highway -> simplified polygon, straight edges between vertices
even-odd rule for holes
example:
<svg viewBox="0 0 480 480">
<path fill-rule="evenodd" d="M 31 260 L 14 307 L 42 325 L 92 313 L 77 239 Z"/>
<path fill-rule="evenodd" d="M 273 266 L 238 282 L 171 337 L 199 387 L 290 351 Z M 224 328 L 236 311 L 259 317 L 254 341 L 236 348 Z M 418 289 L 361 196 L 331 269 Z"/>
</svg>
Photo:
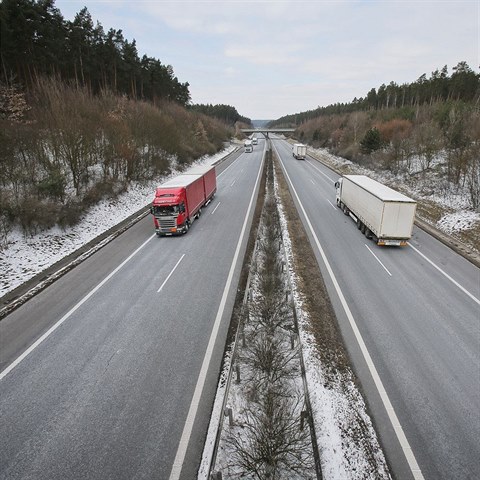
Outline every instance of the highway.
<svg viewBox="0 0 480 480">
<path fill-rule="evenodd" d="M 157 238 L 149 215 L 5 318 L 0 323 L 0 479 L 161 479 L 194 479 L 200 461 L 233 304 L 259 183 L 265 142 L 261 139 L 253 153 L 245 153 L 217 168 L 217 195 L 185 236 Z"/>
<path fill-rule="evenodd" d="M 265 142 L 261 139 L 253 153 L 244 153 L 217 169 L 218 194 L 186 236 L 156 239 L 149 215 L 0 322 L 0 479 L 133 479 L 193 479 L 200 460 L 245 244 L 243 234 L 248 232 Z M 417 227 L 407 248 L 377 247 L 357 230 L 355 223 L 335 206 L 335 173 L 315 160 L 296 161 L 287 142 L 273 140 L 295 195 L 335 309 L 350 354 L 388 458 L 398 479 L 414 478 L 378 392 L 335 284 L 336 281 L 369 353 L 418 465 L 425 479 L 480 479 L 480 270 Z M 332 281 L 325 259 L 336 279 Z"/>
<path fill-rule="evenodd" d="M 318 161 L 308 158 L 304 161 L 294 160 L 289 143 L 274 139 L 273 145 L 280 158 L 329 291 L 348 349 L 388 457 L 398 479 L 417 478 L 455 480 L 480 478 L 480 270 L 429 235 L 416 227 L 408 247 L 379 247 L 362 235 L 351 218 L 343 214 L 335 205 L 335 182 L 339 176 Z M 391 423 L 392 413 L 387 411 L 362 353 L 347 311 L 348 309 L 363 340 L 415 458 L 409 465 Z M 415 472 L 415 460 L 422 472 Z"/>
</svg>

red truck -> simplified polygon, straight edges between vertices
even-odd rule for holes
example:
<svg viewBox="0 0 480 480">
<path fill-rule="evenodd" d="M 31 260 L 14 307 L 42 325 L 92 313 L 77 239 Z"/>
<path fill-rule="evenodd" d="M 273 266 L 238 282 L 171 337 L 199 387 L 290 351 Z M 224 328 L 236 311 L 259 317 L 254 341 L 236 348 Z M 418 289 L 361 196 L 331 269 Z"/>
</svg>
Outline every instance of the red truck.
<svg viewBox="0 0 480 480">
<path fill-rule="evenodd" d="M 208 204 L 216 193 L 216 175 L 214 166 L 199 166 L 191 169 L 187 172 L 167 181 L 156 189 L 155 196 L 150 210 L 153 215 L 156 234 L 162 236 L 186 233 L 194 220 L 200 216 L 202 207 Z"/>
</svg>

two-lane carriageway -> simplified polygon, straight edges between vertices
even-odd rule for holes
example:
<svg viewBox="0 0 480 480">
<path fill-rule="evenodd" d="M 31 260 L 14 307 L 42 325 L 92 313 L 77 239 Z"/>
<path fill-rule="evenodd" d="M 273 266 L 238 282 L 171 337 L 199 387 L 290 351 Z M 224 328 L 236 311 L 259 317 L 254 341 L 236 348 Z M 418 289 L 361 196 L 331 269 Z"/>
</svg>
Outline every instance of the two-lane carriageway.
<svg viewBox="0 0 480 480">
<path fill-rule="evenodd" d="M 233 162 L 217 168 L 217 195 L 185 236 L 157 238 L 149 215 L 0 322 L 0 479 L 161 479 L 194 479 L 200 460 L 241 266 L 257 194 L 263 161 L 264 141 L 261 140 L 253 153 L 241 153 Z"/>
<path fill-rule="evenodd" d="M 335 309 L 346 343 L 389 460 L 398 478 L 416 478 L 455 480 L 480 478 L 480 270 L 462 257 L 416 227 L 407 248 L 379 247 L 362 235 L 353 220 L 336 207 L 334 183 L 339 176 L 312 158 L 300 162 L 293 158 L 290 145 L 280 140 L 273 140 L 274 148 L 279 156 L 299 211 L 308 232 Z M 372 371 L 377 373 L 384 390 L 379 393 Z M 360 346 L 363 342 L 370 358 L 366 359 Z"/>
</svg>

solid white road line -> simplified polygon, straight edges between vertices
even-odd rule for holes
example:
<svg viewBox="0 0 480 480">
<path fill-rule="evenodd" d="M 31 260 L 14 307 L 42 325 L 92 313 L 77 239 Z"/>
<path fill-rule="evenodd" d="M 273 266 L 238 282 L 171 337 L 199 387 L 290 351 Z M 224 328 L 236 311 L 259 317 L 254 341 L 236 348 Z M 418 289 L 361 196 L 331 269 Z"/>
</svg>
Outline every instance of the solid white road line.
<svg viewBox="0 0 480 480">
<path fill-rule="evenodd" d="M 179 480 L 187 449 L 190 439 L 201 396 L 205 382 L 208 369 L 211 359 L 218 332 L 225 307 L 235 268 L 237 263 L 251 210 L 254 200 L 254 194 L 252 194 L 238 242 L 222 296 L 203 361 L 184 427 L 170 475 L 169 480 Z M 264 156 L 262 156 L 262 163 L 260 167 L 253 192 L 257 191 L 263 167 Z"/>
<path fill-rule="evenodd" d="M 165 280 L 157 291 L 158 294 L 163 288 L 170 278 L 178 266 L 185 256 L 185 254 L 183 254 L 171 271 Z"/>
<path fill-rule="evenodd" d="M 31 353 L 45 340 L 61 325 L 93 295 L 110 279 L 129 261 L 157 235 L 154 234 L 149 238 L 128 257 L 106 277 L 69 311 L 56 323 L 36 341 L 21 355 L 4 370 L 0 374 L 0 381 L 17 366 Z"/>
<path fill-rule="evenodd" d="M 435 268 L 441 273 L 456 286 L 474 301 L 478 304 L 480 305 L 480 300 L 463 287 L 456 281 L 445 272 L 432 261 L 416 248 L 414 247 L 409 243 L 408 244 L 409 246 L 427 261 Z"/>
<path fill-rule="evenodd" d="M 310 221 L 289 176 L 279 155 L 279 157 L 284 172 L 293 191 L 317 246 L 341 303 L 358 343 L 386 410 L 400 444 L 408 463 L 413 476 L 417 480 L 424 480 L 423 475 L 403 430 L 378 373 L 353 316 L 351 312 L 332 269 Z"/>
<path fill-rule="evenodd" d="M 365 244 L 366 247 L 369 251 L 375 258 L 385 270 L 391 277 L 392 275 L 389 271 L 376 255 L 368 246 L 368 245 Z"/>
</svg>

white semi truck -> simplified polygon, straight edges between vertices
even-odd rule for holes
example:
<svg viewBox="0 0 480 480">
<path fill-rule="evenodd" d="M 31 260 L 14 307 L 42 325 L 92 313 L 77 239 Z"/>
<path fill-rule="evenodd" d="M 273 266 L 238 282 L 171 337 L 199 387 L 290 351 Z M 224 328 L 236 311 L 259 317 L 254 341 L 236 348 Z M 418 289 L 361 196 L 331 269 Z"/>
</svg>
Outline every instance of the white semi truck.
<svg viewBox="0 0 480 480">
<path fill-rule="evenodd" d="M 405 246 L 412 234 L 416 208 L 416 201 L 364 175 L 345 175 L 335 183 L 336 191 L 336 202 L 338 207 L 342 209 L 345 214 L 351 216 L 357 224 L 358 229 L 368 238 L 372 238 L 379 245 Z"/>
<path fill-rule="evenodd" d="M 292 152 L 293 156 L 297 159 L 305 160 L 307 147 L 303 144 L 299 143 L 295 143 L 292 147 Z"/>
<path fill-rule="evenodd" d="M 251 153 L 252 151 L 253 153 L 253 145 L 251 140 L 247 140 L 244 142 L 244 146 L 245 152 Z"/>
</svg>

